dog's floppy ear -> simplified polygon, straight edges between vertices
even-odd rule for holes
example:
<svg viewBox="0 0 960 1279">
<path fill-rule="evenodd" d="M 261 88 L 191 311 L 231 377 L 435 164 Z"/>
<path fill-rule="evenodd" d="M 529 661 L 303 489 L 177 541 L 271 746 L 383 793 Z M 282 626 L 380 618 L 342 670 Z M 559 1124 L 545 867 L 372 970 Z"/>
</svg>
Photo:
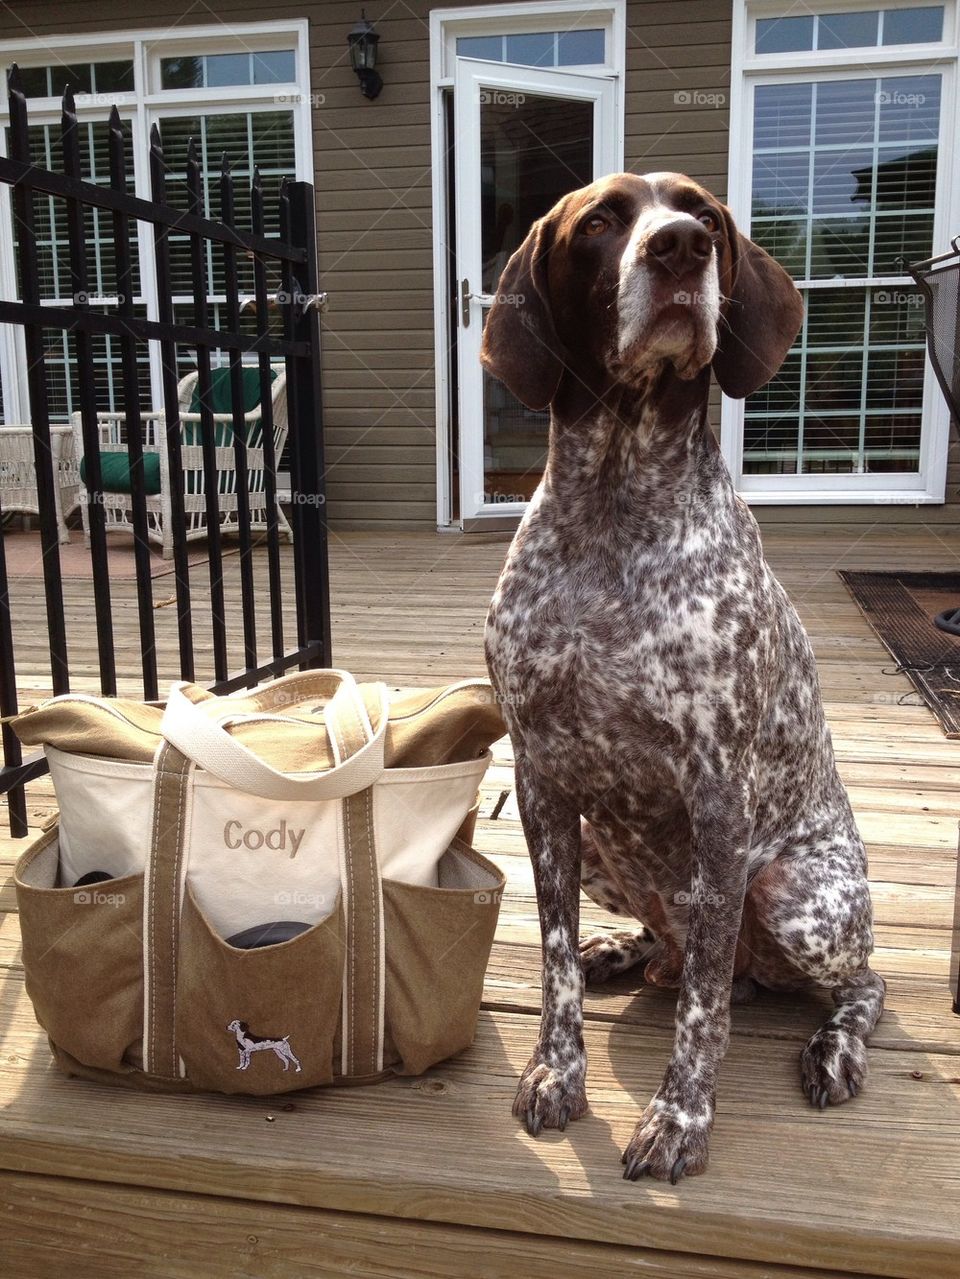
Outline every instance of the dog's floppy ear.
<svg viewBox="0 0 960 1279">
<path fill-rule="evenodd" d="M 549 407 L 558 387 L 564 363 L 563 348 L 557 336 L 551 312 L 546 281 L 546 258 L 553 244 L 553 227 L 548 215 L 534 223 L 522 245 L 511 256 L 501 275 L 495 300 L 489 312 L 483 334 L 480 357 L 483 367 L 494 377 L 503 382 L 516 398 L 533 411 Z"/>
<path fill-rule="evenodd" d="M 803 322 L 802 298 L 787 272 L 768 254 L 738 231 L 729 210 L 723 209 L 732 259 L 730 269 L 721 286 L 725 297 L 718 347 L 712 362 L 713 372 L 723 392 L 736 399 L 744 398 L 766 384 L 779 369 Z"/>
</svg>

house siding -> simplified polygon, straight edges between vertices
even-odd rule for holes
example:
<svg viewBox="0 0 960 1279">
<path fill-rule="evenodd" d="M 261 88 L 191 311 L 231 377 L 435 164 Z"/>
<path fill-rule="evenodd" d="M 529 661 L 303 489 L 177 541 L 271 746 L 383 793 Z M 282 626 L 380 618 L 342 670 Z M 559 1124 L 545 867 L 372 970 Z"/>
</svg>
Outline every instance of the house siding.
<svg viewBox="0 0 960 1279">
<path fill-rule="evenodd" d="M 381 35 L 378 61 L 385 87 L 376 102 L 362 98 L 347 56 L 346 34 L 358 17 L 356 0 L 333 0 L 294 5 L 221 0 L 215 17 L 223 23 L 306 17 L 310 21 L 311 91 L 319 97 L 312 114 L 320 275 L 331 302 L 324 319 L 323 370 L 328 472 L 328 509 L 332 525 L 344 528 L 430 528 L 436 523 L 436 464 L 429 55 L 429 0 L 366 6 Z M 722 197 L 726 194 L 730 81 L 730 0 L 628 0 L 625 163 L 632 170 L 670 169 L 687 172 Z M 209 10 L 184 11 L 182 0 L 155 0 L 147 14 L 122 16 L 103 0 L 21 0 L 15 11 L 0 8 L 0 38 L 90 32 L 210 21 Z M 960 454 L 952 444 L 946 506 L 863 506 L 762 506 L 754 509 L 761 522 L 869 524 L 878 521 L 949 523 L 960 521 Z M 682 105 L 675 94 L 723 95 L 719 106 Z M 719 400 L 716 396 L 711 419 L 719 424 Z"/>
</svg>

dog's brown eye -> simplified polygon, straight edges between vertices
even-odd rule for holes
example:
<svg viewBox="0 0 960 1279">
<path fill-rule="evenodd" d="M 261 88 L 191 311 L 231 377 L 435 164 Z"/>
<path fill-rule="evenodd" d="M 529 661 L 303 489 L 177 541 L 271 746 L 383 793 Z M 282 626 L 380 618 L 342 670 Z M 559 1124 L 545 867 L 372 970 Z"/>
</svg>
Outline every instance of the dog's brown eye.
<svg viewBox="0 0 960 1279">
<path fill-rule="evenodd" d="M 708 232 L 712 234 L 719 230 L 719 223 L 714 214 L 707 210 L 700 214 L 698 219 Z"/>
<path fill-rule="evenodd" d="M 595 215 L 588 218 L 581 227 L 582 232 L 588 236 L 596 236 L 602 234 L 610 225 L 606 219 L 598 215 Z"/>
</svg>

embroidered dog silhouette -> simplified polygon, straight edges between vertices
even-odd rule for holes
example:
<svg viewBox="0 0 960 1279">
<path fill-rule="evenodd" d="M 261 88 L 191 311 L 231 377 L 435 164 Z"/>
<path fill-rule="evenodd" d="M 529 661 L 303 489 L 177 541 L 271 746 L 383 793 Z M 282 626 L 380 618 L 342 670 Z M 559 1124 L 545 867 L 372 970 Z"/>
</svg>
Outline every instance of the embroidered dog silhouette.
<svg viewBox="0 0 960 1279">
<path fill-rule="evenodd" d="M 288 1071 L 290 1062 L 294 1065 L 297 1073 L 301 1072 L 301 1064 L 289 1044 L 289 1035 L 280 1039 L 258 1036 L 251 1033 L 246 1022 L 235 1019 L 228 1024 L 226 1029 L 235 1034 L 240 1058 L 237 1070 L 246 1070 L 250 1064 L 251 1055 L 255 1052 L 268 1050 L 273 1051 L 279 1060 L 283 1062 L 284 1071 Z"/>
</svg>

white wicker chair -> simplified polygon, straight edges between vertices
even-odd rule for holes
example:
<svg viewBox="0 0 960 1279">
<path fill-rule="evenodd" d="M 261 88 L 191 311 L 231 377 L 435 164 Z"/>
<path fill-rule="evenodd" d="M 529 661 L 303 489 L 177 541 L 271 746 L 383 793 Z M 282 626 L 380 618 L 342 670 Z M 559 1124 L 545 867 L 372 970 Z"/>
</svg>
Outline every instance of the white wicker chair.
<svg viewBox="0 0 960 1279">
<path fill-rule="evenodd" d="M 146 496 L 149 539 L 161 545 L 163 559 L 173 558 L 171 489 L 166 448 L 161 446 L 166 414 L 160 409 L 140 413 L 144 425 L 143 454 L 159 453 L 160 494 Z M 202 445 L 186 441 L 181 445 L 187 542 L 205 537 L 207 529 Z M 235 455 L 232 443 L 217 446 L 215 451 L 219 490 L 218 498 L 221 531 L 238 529 Z M 264 484 L 264 453 L 262 447 L 246 446 L 250 531 L 266 531 L 266 494 Z M 279 462 L 288 432 L 285 370 L 279 365 L 272 386 L 275 460 Z M 132 497 L 126 492 L 103 492 L 106 531 L 118 529 L 132 531 Z M 102 412 L 98 414 L 101 453 L 126 453 L 126 444 L 120 439 L 125 416 L 123 412 Z M 201 415 L 191 410 L 198 375 L 195 371 L 182 379 L 177 388 L 181 427 L 200 423 Z M 80 413 L 72 415 L 76 457 L 82 457 L 83 447 Z M 80 498 L 85 544 L 89 545 L 88 501 L 85 488 L 81 488 Z M 293 533 L 277 501 L 278 526 L 290 542 Z M 259 405 L 245 414 L 244 422 L 250 427 L 262 417 Z M 213 413 L 214 424 L 233 424 L 233 413 Z"/>
</svg>

